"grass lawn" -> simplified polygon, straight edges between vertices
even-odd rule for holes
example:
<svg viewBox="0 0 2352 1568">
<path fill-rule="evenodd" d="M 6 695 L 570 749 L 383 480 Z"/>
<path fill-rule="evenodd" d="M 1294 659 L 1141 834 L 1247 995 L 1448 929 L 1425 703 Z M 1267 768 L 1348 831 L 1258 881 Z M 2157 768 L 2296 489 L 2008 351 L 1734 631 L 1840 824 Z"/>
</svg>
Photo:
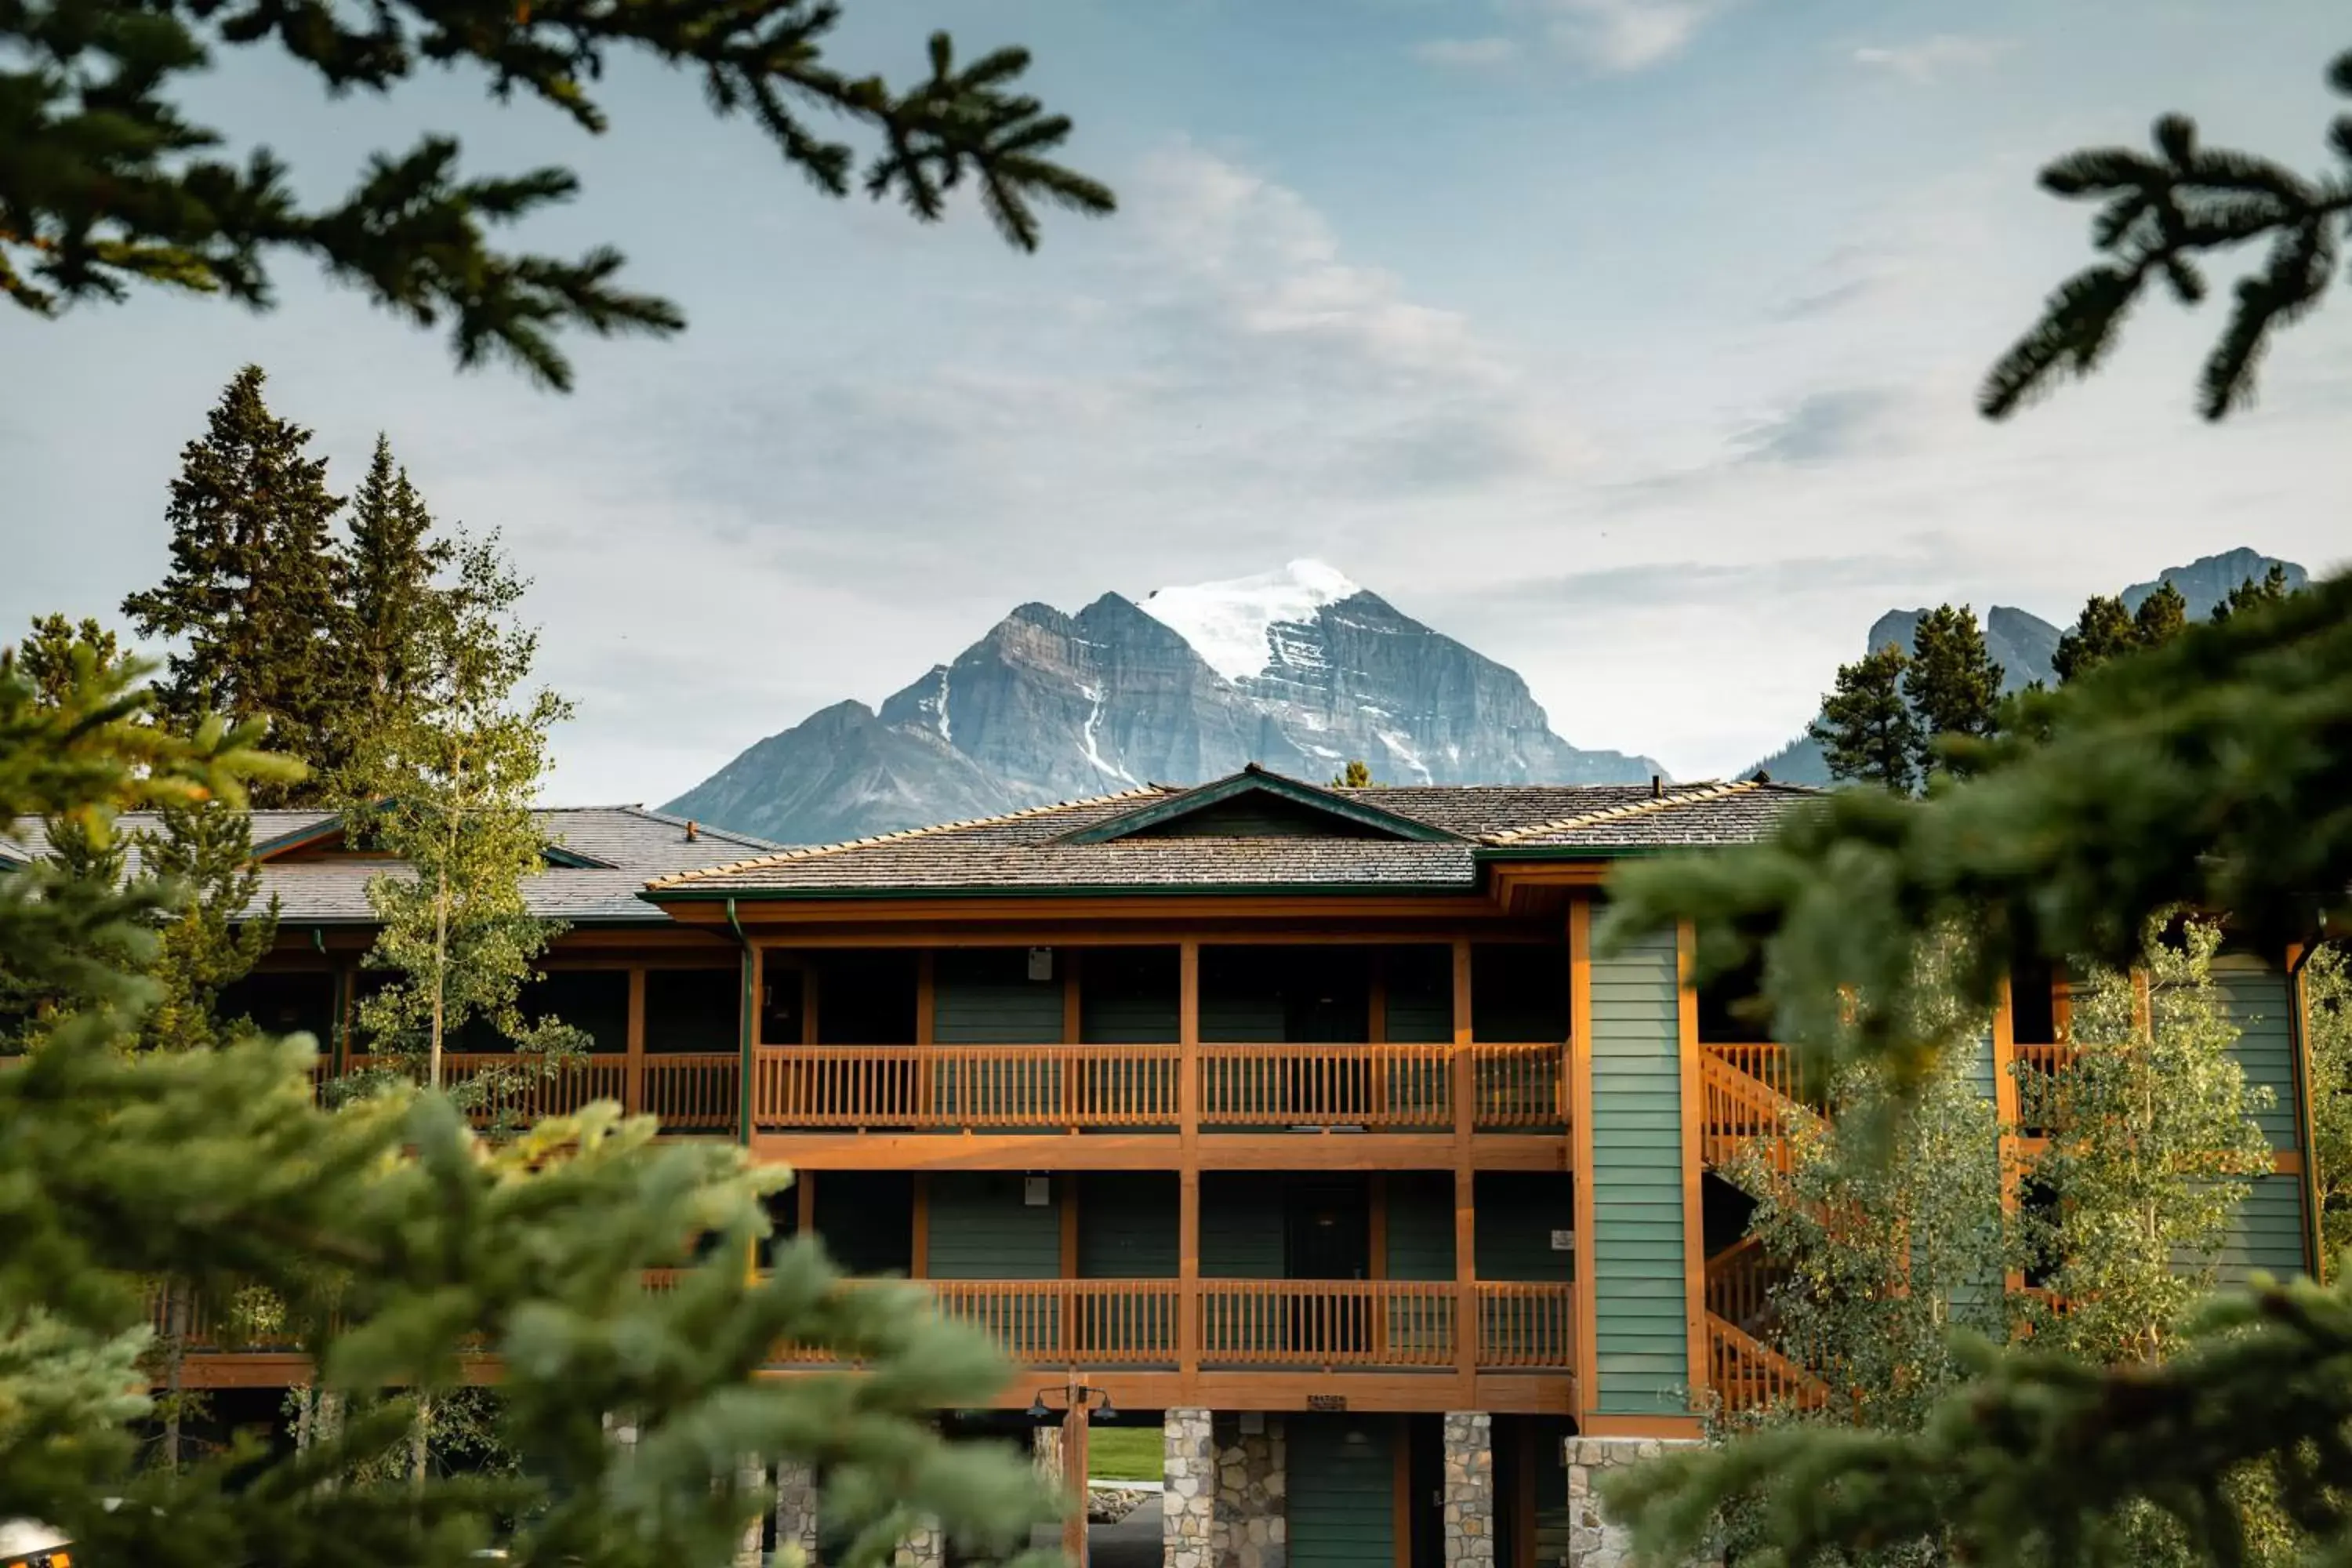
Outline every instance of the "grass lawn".
<svg viewBox="0 0 2352 1568">
<path fill-rule="evenodd" d="M 1087 1451 L 1089 1476 L 1091 1479 L 1160 1480 L 1163 1475 L 1163 1435 L 1160 1426 L 1095 1426 L 1089 1428 Z"/>
</svg>

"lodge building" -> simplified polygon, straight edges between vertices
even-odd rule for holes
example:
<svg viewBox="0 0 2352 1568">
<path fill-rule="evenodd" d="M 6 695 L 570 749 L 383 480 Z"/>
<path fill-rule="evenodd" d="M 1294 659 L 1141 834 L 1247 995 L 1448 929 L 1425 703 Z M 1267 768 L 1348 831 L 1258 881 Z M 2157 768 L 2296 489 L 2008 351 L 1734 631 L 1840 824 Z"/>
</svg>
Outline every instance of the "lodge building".
<svg viewBox="0 0 2352 1568">
<path fill-rule="evenodd" d="M 839 845 L 785 848 L 631 807 L 553 812 L 532 908 L 566 921 L 533 1003 L 594 1035 L 586 1065 L 531 1088 L 529 1113 L 614 1099 L 679 1136 L 730 1137 L 800 1173 L 775 1206 L 781 1234 L 816 1234 L 848 1270 L 926 1280 L 944 1310 L 995 1334 L 1016 1367 L 992 1410 L 942 1414 L 954 1430 L 1056 1442 L 1073 1395 L 1103 1425 L 1157 1427 L 1166 1459 L 1165 1562 L 1173 1568 L 1601 1563 L 1622 1547 L 1588 1501 L 1592 1471 L 1699 1432 L 1700 1410 L 1800 1394 L 1809 1378 L 1752 1334 L 1769 1267 L 1743 1238 L 1748 1203 L 1714 1171 L 1789 1108 L 1785 1061 L 1686 979 L 1688 931 L 1597 954 L 1591 934 L 1606 874 L 1622 858 L 1752 842 L 1814 792 L 1779 784 L 1318 788 L 1255 769 L 1194 788 L 1153 787 Z M 281 904 L 276 952 L 232 1000 L 268 1028 L 314 1031 L 328 1075 L 368 1065 L 349 1025 L 373 931 L 363 886 L 383 863 L 347 849 L 330 814 L 260 812 L 255 827 L 265 892 Z M 2275 1170 L 2244 1207 L 2224 1272 L 2306 1270 L 2314 1231 L 2293 955 L 2231 954 L 2222 962 L 2249 1079 L 2273 1087 Z M 2014 1124 L 2013 1060 L 2060 1066 L 2066 988 L 2051 973 L 2020 977 L 1979 1067 Z M 226 1390 L 284 1387 L 301 1373 L 293 1356 L 252 1348 L 198 1355 L 189 1381 Z M 804 1477 L 782 1476 L 772 1539 L 822 1542 Z M 499 1062 L 499 1040 L 459 1039 L 445 1065 L 456 1079 Z M 911 1542 L 912 1561 L 951 1562 L 947 1542 Z"/>
</svg>

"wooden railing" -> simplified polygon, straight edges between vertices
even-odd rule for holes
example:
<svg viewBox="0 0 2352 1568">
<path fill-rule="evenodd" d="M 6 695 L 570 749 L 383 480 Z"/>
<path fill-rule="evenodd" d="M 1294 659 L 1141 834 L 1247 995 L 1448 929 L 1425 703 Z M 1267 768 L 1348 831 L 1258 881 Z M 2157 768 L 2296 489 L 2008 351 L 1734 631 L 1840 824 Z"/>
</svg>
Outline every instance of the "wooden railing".
<svg viewBox="0 0 2352 1568">
<path fill-rule="evenodd" d="M 1574 1364 L 1575 1346 L 1572 1286 L 1567 1284 L 1480 1281 L 1475 1287 L 1478 1310 L 1476 1363 L 1481 1368 L 1562 1369 Z"/>
<path fill-rule="evenodd" d="M 737 1052 L 646 1055 L 642 1059 L 642 1085 L 639 1103 L 626 1107 L 634 1112 L 656 1116 L 664 1128 L 683 1131 L 732 1130 L 737 1125 L 740 1091 L 740 1058 Z"/>
<path fill-rule="evenodd" d="M 1751 1335 L 1759 1335 L 1771 1312 L 1773 1289 L 1787 1278 L 1787 1269 L 1769 1257 L 1759 1237 L 1750 1236 L 1706 1262 L 1704 1273 L 1705 1310 Z"/>
<path fill-rule="evenodd" d="M 1702 1106 L 1702 1158 L 1708 1166 L 1725 1165 L 1760 1141 L 1760 1153 L 1784 1172 L 1789 1164 L 1784 1120 L 1790 1111 L 1801 1109 L 1793 1093 L 1794 1076 L 1788 1054 L 1781 1046 L 1704 1044 L 1700 1048 Z"/>
<path fill-rule="evenodd" d="M 469 1119 L 478 1127 L 529 1123 L 543 1117 L 571 1114 L 597 1100 L 617 1101 L 628 1114 L 656 1114 L 667 1131 L 730 1130 L 736 1125 L 740 1065 L 737 1052 L 647 1054 L 635 1059 L 619 1053 L 592 1053 L 550 1060 L 509 1053 L 445 1053 L 442 1058 L 443 1086 L 453 1091 L 476 1089 L 467 1104 Z M 425 1068 L 413 1058 L 359 1054 L 347 1059 L 346 1075 L 390 1069 L 421 1079 Z M 313 1082 L 321 1096 L 335 1075 L 324 1058 L 313 1067 Z"/>
<path fill-rule="evenodd" d="M 1457 1293 L 1452 1282 L 1221 1279 L 1201 1284 L 1201 1363 L 1204 1366 L 1444 1366 L 1454 1364 Z"/>
<path fill-rule="evenodd" d="M 762 1047 L 754 1067 L 756 1124 L 772 1130 L 1175 1129 L 1181 1115 L 1181 1047 L 1172 1045 L 1034 1044 Z M 1273 1044 L 1217 1042 L 1199 1045 L 1199 1123 L 1203 1129 L 1303 1126 L 1435 1131 L 1454 1125 L 1465 1053 L 1453 1044 Z M 1562 1043 L 1476 1044 L 1467 1049 L 1467 1084 L 1474 1125 L 1486 1130 L 1559 1130 L 1567 1126 L 1568 1049 Z"/>
<path fill-rule="evenodd" d="M 1727 1411 L 1734 1414 L 1786 1405 L 1815 1410 L 1827 1403 L 1828 1390 L 1819 1378 L 1733 1324 L 1709 1311 L 1706 1316 L 1708 1385 Z"/>
<path fill-rule="evenodd" d="M 1025 1127 L 1129 1128 L 1173 1125 L 1176 1121 L 1180 1047 L 1161 1045 L 1013 1045 L 764 1047 L 755 1062 L 754 1100 L 759 1125 L 771 1127 L 938 1128 Z"/>
</svg>

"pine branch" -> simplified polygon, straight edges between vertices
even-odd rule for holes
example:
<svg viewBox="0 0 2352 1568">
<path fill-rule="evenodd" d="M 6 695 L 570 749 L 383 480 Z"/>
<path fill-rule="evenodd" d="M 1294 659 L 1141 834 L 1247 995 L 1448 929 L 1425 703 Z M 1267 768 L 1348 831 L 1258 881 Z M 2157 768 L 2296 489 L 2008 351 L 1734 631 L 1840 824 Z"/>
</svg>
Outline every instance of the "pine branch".
<svg viewBox="0 0 2352 1568">
<path fill-rule="evenodd" d="M 2219 420 L 2251 403 L 2261 359 L 2273 332 L 2306 316 L 2325 294 L 2338 259 L 2334 229 L 2352 219 L 2352 171 L 2314 181 L 2256 153 L 2200 146 L 2194 123 L 2183 115 L 2166 115 L 2153 128 L 2154 157 L 2124 148 L 2086 149 L 2054 159 L 2040 174 L 2042 187 L 2062 197 L 2105 199 L 2091 226 L 2094 247 L 2113 258 L 2077 273 L 2051 294 L 2039 320 L 1990 369 L 1979 393 L 1979 409 L 1988 418 L 2003 419 L 2065 377 L 2084 377 L 2098 367 L 2149 277 L 2164 277 L 2179 302 L 2193 308 L 2208 292 L 2198 258 L 2266 237 L 2273 243 L 2261 271 L 2237 284 L 2233 314 L 2200 374 L 2198 408 L 2205 419 Z M 2352 115 L 2334 121 L 2328 144 L 2352 165 Z M 2328 79 L 2335 90 L 2352 95 L 2352 51 L 2334 61 Z"/>
<path fill-rule="evenodd" d="M 1039 203 L 1096 216 L 1116 206 L 1107 187 L 1051 160 L 1071 126 L 1016 89 L 1030 62 L 1025 50 L 999 48 L 960 68 L 945 33 L 930 38 L 928 77 L 901 93 L 877 77 L 840 74 L 823 53 L 839 7 L 806 0 L 392 0 L 354 12 L 316 0 L 13 0 L 0 7 L 0 41 L 31 56 L 31 69 L 0 77 L 13 100 L 9 157 L 0 161 L 0 293 L 41 316 L 82 300 L 120 301 L 135 283 L 219 295 L 260 310 L 272 305 L 271 258 L 303 255 L 399 317 L 423 327 L 450 321 L 453 352 L 462 368 L 503 358 L 545 387 L 569 389 L 572 369 L 557 344 L 562 331 L 673 333 L 685 324 L 674 303 L 616 287 L 620 253 L 598 247 L 573 259 L 499 249 L 489 232 L 572 197 L 577 180 L 551 167 L 511 176 L 461 178 L 455 140 L 428 135 L 403 156 L 376 155 L 343 202 L 311 209 L 296 198 L 288 168 L 265 148 L 237 164 L 218 158 L 219 132 L 183 118 L 173 98 L 219 47 L 279 48 L 336 90 L 394 91 L 425 64 L 478 67 L 502 101 L 524 92 L 596 134 L 608 121 L 589 90 L 616 56 L 639 53 L 701 75 L 707 103 L 721 117 L 747 111 L 785 160 L 830 197 L 849 194 L 856 149 L 809 128 L 813 112 L 838 117 L 880 142 L 862 182 L 871 198 L 896 197 L 921 222 L 944 216 L 947 194 L 969 176 L 1006 242 L 1025 252 L 1040 244 Z"/>
</svg>

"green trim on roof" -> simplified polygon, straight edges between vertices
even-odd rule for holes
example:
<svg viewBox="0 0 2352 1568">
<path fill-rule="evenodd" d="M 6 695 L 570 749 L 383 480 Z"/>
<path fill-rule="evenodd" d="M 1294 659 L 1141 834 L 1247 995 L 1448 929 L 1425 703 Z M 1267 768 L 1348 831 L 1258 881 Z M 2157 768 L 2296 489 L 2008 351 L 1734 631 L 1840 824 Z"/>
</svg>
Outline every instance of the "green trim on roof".
<svg viewBox="0 0 2352 1568">
<path fill-rule="evenodd" d="M 1092 844 L 1114 841 L 1247 794 L 1267 794 L 1357 825 L 1379 829 L 1399 839 L 1423 842 L 1465 842 L 1460 835 L 1263 769 L 1252 763 L 1238 773 L 1145 805 L 1047 841 L 1058 844 Z"/>
</svg>

